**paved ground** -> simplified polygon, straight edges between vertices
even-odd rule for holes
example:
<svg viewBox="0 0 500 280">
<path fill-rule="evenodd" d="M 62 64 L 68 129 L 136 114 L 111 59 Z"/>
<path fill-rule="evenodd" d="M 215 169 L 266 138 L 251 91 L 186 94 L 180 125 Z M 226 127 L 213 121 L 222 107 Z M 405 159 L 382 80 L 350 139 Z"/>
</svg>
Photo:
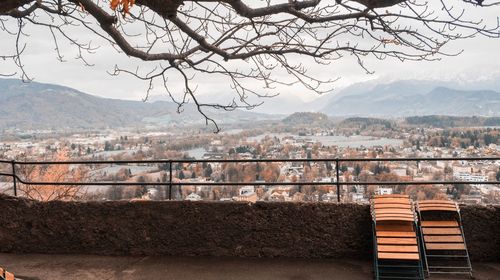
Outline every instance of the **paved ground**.
<svg viewBox="0 0 500 280">
<path fill-rule="evenodd" d="M 0 254 L 0 265 L 15 273 L 17 277 L 27 280 L 48 279 L 52 280 L 91 279 L 121 279 L 125 280 L 134 279 L 174 279 L 184 280 L 188 279 L 209 280 L 235 279 L 240 280 L 254 279 L 265 280 L 300 280 L 333 279 L 372 279 L 371 266 L 370 261 L 327 259 L 251 259 L 198 257 L 194 258 L 178 257 L 114 257 L 79 255 L 40 255 L 34 254 L 24 255 Z M 500 279 L 500 263 L 474 263 L 475 279 L 488 279 L 495 280 Z"/>
</svg>

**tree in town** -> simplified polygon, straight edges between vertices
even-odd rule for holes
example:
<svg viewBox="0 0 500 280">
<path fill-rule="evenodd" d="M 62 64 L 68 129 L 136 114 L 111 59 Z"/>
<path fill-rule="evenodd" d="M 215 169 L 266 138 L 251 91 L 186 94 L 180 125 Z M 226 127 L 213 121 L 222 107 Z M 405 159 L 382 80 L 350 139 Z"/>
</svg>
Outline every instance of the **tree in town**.
<svg viewBox="0 0 500 280">
<path fill-rule="evenodd" d="M 21 165 L 18 169 L 18 173 L 23 181 L 28 182 L 47 183 L 46 185 L 42 184 L 33 185 L 27 184 L 20 184 L 19 189 L 21 195 L 28 198 L 42 201 L 61 200 L 76 200 L 82 198 L 86 192 L 84 187 L 70 184 L 64 184 L 67 182 L 82 182 L 89 178 L 88 170 L 84 167 L 79 166 L 74 168 L 67 164 L 53 164 L 51 165 Z M 58 161 L 65 161 L 69 159 L 68 152 L 60 150 L 54 157 L 53 160 Z M 49 183 L 58 183 L 56 184 L 51 184 Z"/>
<path fill-rule="evenodd" d="M 362 170 L 360 165 L 358 164 L 356 164 L 354 170 L 354 174 L 355 176 L 359 176 L 359 174 L 360 174 Z"/>
<path fill-rule="evenodd" d="M 182 169 L 178 174 L 178 178 L 182 180 L 183 179 L 185 179 L 185 175 Z"/>
<path fill-rule="evenodd" d="M 212 167 L 209 163 L 204 170 L 204 175 L 206 178 L 210 178 L 213 172 Z"/>
<path fill-rule="evenodd" d="M 110 186 L 107 190 L 105 194 L 106 199 L 113 200 L 121 200 L 123 196 L 122 191 L 122 187 L 118 186 Z"/>
</svg>

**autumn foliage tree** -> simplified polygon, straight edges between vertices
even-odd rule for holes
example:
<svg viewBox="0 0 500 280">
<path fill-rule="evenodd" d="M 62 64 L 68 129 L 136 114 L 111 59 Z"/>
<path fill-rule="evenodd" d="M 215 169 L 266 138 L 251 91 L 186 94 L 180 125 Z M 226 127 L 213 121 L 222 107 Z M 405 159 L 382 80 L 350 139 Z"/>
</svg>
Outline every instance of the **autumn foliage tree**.
<svg viewBox="0 0 500 280">
<path fill-rule="evenodd" d="M 53 183 L 76 182 L 82 182 L 88 179 L 89 174 L 87 169 L 83 167 L 76 167 L 66 164 L 52 164 L 50 165 L 21 165 L 18 169 L 18 173 L 21 177 L 23 181 L 30 182 L 49 182 Z M 42 201 L 61 200 L 67 201 L 81 199 L 86 193 L 84 187 L 72 185 L 53 185 L 49 184 L 45 185 L 38 185 L 20 184 L 19 188 L 18 188 L 21 195 L 28 198 Z M 58 161 L 66 161 L 69 157 L 67 153 L 63 151 L 59 151 L 54 157 L 53 160 Z"/>
<path fill-rule="evenodd" d="M 308 61 L 325 66 L 346 57 L 354 58 L 362 69 L 371 72 L 364 62 L 367 57 L 383 60 L 389 58 L 401 61 L 412 60 L 435 60 L 447 55 L 460 54 L 444 47 L 451 41 L 480 36 L 498 38 L 500 29 L 497 19 L 499 2 L 495 0 L 441 0 L 435 1 L 413 0 L 306 0 L 272 1 L 210 0 L 2 0 L 0 4 L 0 30 L 4 39 L 13 43 L 12 51 L 2 50 L 0 58 L 17 64 L 22 79 L 29 79 L 29 74 L 24 69 L 22 55 L 29 38 L 24 31 L 28 25 L 46 27 L 48 37 L 53 40 L 57 58 L 64 61 L 64 52 L 60 47 L 64 39 L 78 50 L 78 59 L 88 66 L 87 54 L 98 50 L 95 40 L 107 44 L 128 56 L 145 62 L 141 67 L 123 68 L 118 66 L 110 73 L 114 75 L 126 73 L 145 81 L 148 92 L 155 84 L 161 86 L 180 107 L 189 102 L 193 102 L 207 121 L 215 123 L 205 112 L 206 107 L 229 110 L 240 107 L 251 108 L 259 103 L 248 97 L 263 97 L 276 95 L 283 86 L 297 85 L 314 92 L 327 92 L 336 78 L 324 78 L 308 71 L 303 62 Z M 199 101 L 195 93 L 196 85 L 208 77 L 226 79 L 228 87 L 235 93 L 235 98 L 225 103 L 206 103 Z M 90 42 L 82 41 L 80 34 L 93 34 L 95 39 Z M 172 81 L 181 81 L 182 90 L 172 87 Z M 15 73 L 0 73 L 6 75 Z"/>
<path fill-rule="evenodd" d="M 441 191 L 437 186 L 426 185 L 422 185 L 420 186 L 409 186 L 405 189 L 405 193 L 409 195 L 413 198 L 417 200 L 432 200 L 447 199 L 446 194 Z"/>
</svg>

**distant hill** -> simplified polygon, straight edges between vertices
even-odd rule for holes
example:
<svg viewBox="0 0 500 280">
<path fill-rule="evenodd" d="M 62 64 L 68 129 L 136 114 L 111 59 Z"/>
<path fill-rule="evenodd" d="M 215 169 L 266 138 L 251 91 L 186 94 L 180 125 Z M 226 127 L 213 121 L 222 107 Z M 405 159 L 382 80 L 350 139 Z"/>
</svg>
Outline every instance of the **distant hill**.
<svg viewBox="0 0 500 280">
<path fill-rule="evenodd" d="M 443 128 L 452 127 L 458 127 L 491 126 L 500 126 L 500 117 L 492 117 L 488 118 L 484 117 L 465 117 L 443 116 L 437 116 L 421 116 L 407 117 L 405 120 L 407 124 L 413 125 L 430 126 Z"/>
<path fill-rule="evenodd" d="M 203 117 L 198 113 L 193 105 L 185 105 L 181 114 L 177 114 L 177 105 L 171 102 L 159 101 L 151 103 L 103 98 L 87 94 L 71 88 L 57 85 L 33 82 L 27 83 L 14 79 L 0 79 L 0 129 L 54 129 L 111 128 L 145 126 L 169 126 L 204 123 Z M 221 123 L 230 123 L 242 121 L 253 121 L 257 119 L 266 119 L 267 115 L 239 110 L 228 112 L 208 109 L 208 114 Z"/>
<path fill-rule="evenodd" d="M 283 123 L 290 125 L 322 125 L 330 123 L 328 116 L 322 113 L 304 112 L 296 112 L 298 113 L 294 113 L 282 120 Z"/>
<path fill-rule="evenodd" d="M 364 128 L 370 126 L 382 126 L 388 128 L 392 127 L 394 125 L 393 121 L 388 120 L 384 119 L 372 118 L 355 117 L 351 118 L 348 118 L 342 121 L 337 125 L 340 127 L 345 127 Z"/>
<path fill-rule="evenodd" d="M 338 94 L 325 102 L 326 104 L 320 111 L 331 116 L 359 116 L 382 117 L 397 117 L 431 115 L 470 116 L 500 116 L 500 92 L 488 90 L 459 90 L 442 86 L 443 82 L 423 81 L 410 80 L 406 81 L 399 81 L 389 84 L 366 87 L 364 92 L 359 85 L 357 90 Z"/>
</svg>

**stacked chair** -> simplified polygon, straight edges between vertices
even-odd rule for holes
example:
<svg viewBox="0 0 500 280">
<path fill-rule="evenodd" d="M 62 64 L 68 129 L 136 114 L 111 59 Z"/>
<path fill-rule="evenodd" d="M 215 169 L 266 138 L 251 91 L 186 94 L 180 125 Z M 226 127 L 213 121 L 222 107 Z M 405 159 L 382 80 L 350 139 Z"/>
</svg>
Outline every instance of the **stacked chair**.
<svg viewBox="0 0 500 280">
<path fill-rule="evenodd" d="M 371 202 L 371 209 L 373 225 L 374 255 L 374 270 L 376 279 L 424 279 L 424 275 L 423 264 L 420 252 L 420 240 L 417 236 L 417 218 L 411 199 L 406 195 L 381 195 L 379 196 L 374 196 Z"/>
<path fill-rule="evenodd" d="M 11 273 L 7 271 L 1 267 L 0 268 L 0 279 L 3 280 L 12 280 L 16 279 L 14 278 L 14 274 Z"/>
<path fill-rule="evenodd" d="M 472 269 L 467 248 L 465 241 L 459 208 L 455 202 L 444 200 L 429 200 L 427 201 L 419 201 L 416 205 L 420 220 L 420 234 L 423 245 L 422 249 L 425 261 L 425 268 L 428 275 L 437 274 L 469 274 L 472 278 Z"/>
</svg>

